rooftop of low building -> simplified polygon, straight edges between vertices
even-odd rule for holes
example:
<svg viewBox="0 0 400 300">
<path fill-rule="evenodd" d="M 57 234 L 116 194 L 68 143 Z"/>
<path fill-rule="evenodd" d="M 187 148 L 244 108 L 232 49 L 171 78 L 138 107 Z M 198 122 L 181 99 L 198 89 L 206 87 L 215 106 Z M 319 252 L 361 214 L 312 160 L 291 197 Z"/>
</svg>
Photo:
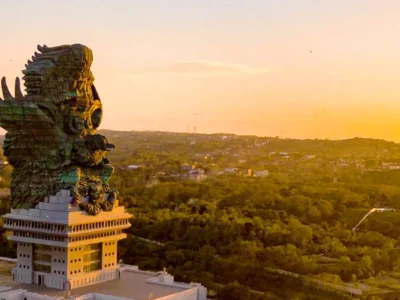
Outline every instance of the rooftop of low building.
<svg viewBox="0 0 400 300">
<path fill-rule="evenodd" d="M 123 266 L 120 279 L 108 281 L 74 289 L 71 290 L 70 297 L 77 297 L 89 294 L 101 294 L 124 298 L 139 300 L 157 299 L 178 293 L 191 288 L 189 284 L 173 282 L 172 284 L 164 284 L 156 279 L 160 275 L 155 272 L 150 272 L 138 270 L 136 266 Z M 16 263 L 0 261 L 0 286 L 6 286 L 11 287 L 11 290 L 22 289 L 31 293 L 35 293 L 52 297 L 64 297 L 64 291 L 37 285 L 14 282 L 12 280 L 11 269 Z M 147 282 L 149 280 L 154 282 Z"/>
</svg>

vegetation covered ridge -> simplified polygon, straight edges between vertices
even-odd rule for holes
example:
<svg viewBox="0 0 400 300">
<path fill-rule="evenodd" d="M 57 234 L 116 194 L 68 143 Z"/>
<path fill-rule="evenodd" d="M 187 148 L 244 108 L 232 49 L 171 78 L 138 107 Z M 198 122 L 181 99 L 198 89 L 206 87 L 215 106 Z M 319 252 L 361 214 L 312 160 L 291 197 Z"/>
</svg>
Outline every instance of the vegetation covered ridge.
<svg viewBox="0 0 400 300">
<path fill-rule="evenodd" d="M 200 282 L 209 288 L 209 297 L 220 299 L 340 299 L 355 297 L 362 299 L 396 299 L 400 290 L 400 222 L 398 217 L 400 209 L 400 165 L 399 144 L 382 140 L 356 139 L 339 141 L 319 140 L 296 140 L 227 135 L 180 134 L 159 132 L 125 132 L 112 131 L 105 133 L 116 148 L 109 156 L 117 172 L 109 184 L 120 191 L 121 203 L 134 215 L 128 237 L 119 247 L 119 258 L 125 263 L 136 264 L 144 269 L 159 270 L 165 267 L 179 280 L 189 282 Z M 11 170 L 4 159 L 0 169 L 1 187 L 7 188 Z M 12 256 L 14 247 L 4 239 L 4 231 L 0 256 Z M 371 213 L 355 230 L 352 230 L 372 208 L 390 208 L 394 210 Z M 7 197 L 3 197 L 0 206 L 4 213 L 9 209 Z"/>
</svg>

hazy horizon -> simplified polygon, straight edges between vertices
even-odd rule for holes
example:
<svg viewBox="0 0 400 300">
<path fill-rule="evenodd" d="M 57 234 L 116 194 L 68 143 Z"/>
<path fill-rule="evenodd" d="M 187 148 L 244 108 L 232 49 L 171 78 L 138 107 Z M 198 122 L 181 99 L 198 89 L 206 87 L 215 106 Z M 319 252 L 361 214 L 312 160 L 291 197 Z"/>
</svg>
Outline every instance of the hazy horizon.
<svg viewBox="0 0 400 300">
<path fill-rule="evenodd" d="M 93 71 L 104 108 L 102 129 L 123 130 L 186 132 L 195 125 L 198 133 L 229 132 L 240 135 L 281 136 L 289 138 L 345 139 L 359 137 L 400 141 L 400 37 L 399 1 L 352 0 L 322 1 L 303 0 L 281 1 L 264 0 L 244 1 L 178 0 L 167 2 L 160 0 L 138 1 L 51 1 L 47 0 L 27 1 L 5 1 L 0 2 L 1 11 L 5 12 L 0 20 L 0 25 L 3 29 L 0 59 L 0 76 L 6 76 L 11 90 L 15 76 L 22 77 L 21 69 L 35 51 L 37 44 L 55 45 L 81 43 L 91 48 L 94 53 Z"/>
<path fill-rule="evenodd" d="M 274 136 L 265 135 L 249 134 L 239 134 L 231 132 L 211 132 L 205 133 L 207 132 L 180 131 L 176 131 L 154 130 L 147 129 L 139 130 L 120 130 L 105 128 L 100 128 L 99 131 L 106 131 L 129 132 L 154 132 L 169 133 L 188 134 L 193 135 L 197 134 L 202 135 L 229 135 L 244 136 L 242 137 L 249 136 L 254 136 L 262 138 L 277 138 L 281 139 L 304 140 L 321 140 L 336 141 L 340 141 L 356 139 L 365 139 L 382 140 L 388 142 L 400 143 L 393 140 L 378 138 L 364 137 L 356 136 L 345 138 L 332 139 L 323 137 L 319 138 L 302 138 L 292 137 L 278 136 L 280 135 Z"/>
</svg>

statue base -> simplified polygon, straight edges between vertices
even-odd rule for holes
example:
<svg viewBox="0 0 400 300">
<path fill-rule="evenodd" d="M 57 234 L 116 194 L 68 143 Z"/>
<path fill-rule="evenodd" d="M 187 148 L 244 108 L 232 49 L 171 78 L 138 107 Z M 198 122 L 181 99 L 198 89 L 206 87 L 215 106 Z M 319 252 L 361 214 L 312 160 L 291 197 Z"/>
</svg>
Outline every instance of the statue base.
<svg viewBox="0 0 400 300">
<path fill-rule="evenodd" d="M 124 206 L 119 206 L 117 200 L 113 203 L 114 207 L 111 211 L 101 211 L 95 216 L 89 215 L 78 207 L 71 205 L 72 197 L 69 190 L 61 190 L 55 195 L 47 198 L 32 209 L 11 209 L 11 212 L 3 216 L 5 223 L 4 228 L 12 232 L 7 239 L 17 242 L 17 266 L 12 270 L 13 281 L 41 285 L 52 288 L 68 291 L 75 288 L 119 278 L 119 267 L 117 263 L 117 242 L 127 236 L 122 230 L 130 227 L 129 219 L 133 216 L 125 212 Z M 87 203 L 89 198 L 81 197 L 80 203 Z M 105 200 L 110 196 L 106 194 Z"/>
</svg>

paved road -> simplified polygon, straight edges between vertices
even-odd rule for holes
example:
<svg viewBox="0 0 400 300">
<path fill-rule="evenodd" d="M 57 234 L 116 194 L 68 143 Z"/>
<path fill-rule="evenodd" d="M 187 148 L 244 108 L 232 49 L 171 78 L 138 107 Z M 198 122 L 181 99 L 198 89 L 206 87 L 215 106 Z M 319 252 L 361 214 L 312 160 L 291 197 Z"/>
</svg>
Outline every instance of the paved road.
<svg viewBox="0 0 400 300">
<path fill-rule="evenodd" d="M 357 224 L 352 230 L 354 231 L 358 228 L 357 227 L 361 225 L 361 224 L 368 216 L 376 211 L 378 212 L 389 211 L 395 211 L 395 209 L 391 208 L 374 208 L 372 209 L 365 215 L 364 216 Z"/>
</svg>

